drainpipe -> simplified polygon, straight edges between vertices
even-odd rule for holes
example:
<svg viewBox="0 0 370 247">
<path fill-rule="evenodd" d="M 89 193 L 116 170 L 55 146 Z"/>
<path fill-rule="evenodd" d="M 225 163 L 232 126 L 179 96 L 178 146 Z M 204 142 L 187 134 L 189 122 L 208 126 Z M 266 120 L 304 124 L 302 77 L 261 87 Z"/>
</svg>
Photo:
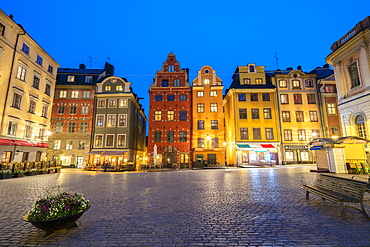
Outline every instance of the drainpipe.
<svg viewBox="0 0 370 247">
<path fill-rule="evenodd" d="M 15 60 L 15 56 L 17 51 L 17 47 L 20 35 L 25 35 L 26 33 L 23 29 L 23 33 L 18 33 L 17 35 L 15 44 L 14 49 L 12 60 L 9 77 L 8 83 L 5 96 L 5 102 L 3 107 L 3 111 L 2 118 L 0 125 L 0 131 L 3 131 L 4 121 L 5 115 L 5 111 L 7 106 L 7 102 L 9 95 L 10 86 L 12 78 L 13 68 Z M 0 133 L 1 136 L 3 134 L 1 133 Z"/>
</svg>

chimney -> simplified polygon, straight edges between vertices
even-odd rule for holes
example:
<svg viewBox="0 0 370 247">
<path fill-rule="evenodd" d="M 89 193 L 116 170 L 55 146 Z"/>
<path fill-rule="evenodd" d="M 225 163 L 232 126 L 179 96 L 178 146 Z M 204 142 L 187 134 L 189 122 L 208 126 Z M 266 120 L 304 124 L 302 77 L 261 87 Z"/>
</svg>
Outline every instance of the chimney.
<svg viewBox="0 0 370 247">
<path fill-rule="evenodd" d="M 113 76 L 114 74 L 114 66 L 110 64 L 107 62 L 105 64 L 104 70 L 105 68 L 107 78 L 109 76 Z"/>
<path fill-rule="evenodd" d="M 302 70 L 302 66 L 297 66 L 297 70 Z"/>
<path fill-rule="evenodd" d="M 329 69 L 329 64 L 325 64 L 324 63 L 323 68 L 328 69 Z"/>
<path fill-rule="evenodd" d="M 86 65 L 82 63 L 82 64 L 79 65 L 79 69 L 86 69 Z"/>
<path fill-rule="evenodd" d="M 9 17 L 12 21 L 13 19 L 13 15 L 11 14 L 10 13 Z"/>
<path fill-rule="evenodd" d="M 293 70 L 293 68 L 291 67 L 289 67 L 285 70 Z"/>
</svg>

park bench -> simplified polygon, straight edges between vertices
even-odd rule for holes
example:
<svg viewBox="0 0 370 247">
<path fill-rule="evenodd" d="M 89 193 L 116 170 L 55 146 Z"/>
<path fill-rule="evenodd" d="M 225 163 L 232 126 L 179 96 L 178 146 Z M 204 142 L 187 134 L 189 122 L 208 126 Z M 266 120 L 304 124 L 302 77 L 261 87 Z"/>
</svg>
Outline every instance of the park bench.
<svg viewBox="0 0 370 247">
<path fill-rule="evenodd" d="M 363 199 L 366 188 L 369 184 L 369 182 L 364 182 L 351 179 L 347 179 L 328 175 L 324 174 L 319 174 L 316 180 L 316 185 L 303 185 L 300 187 L 306 191 L 306 200 L 309 200 L 309 192 L 314 194 L 334 203 L 340 203 L 340 211 L 341 219 L 345 219 L 345 214 L 344 210 L 347 208 L 351 208 L 355 209 L 359 211 L 364 215 L 367 220 L 370 220 L 368 215 L 365 210 L 363 203 Z M 343 203 L 356 203 L 360 204 L 361 208 L 346 205 Z"/>
</svg>

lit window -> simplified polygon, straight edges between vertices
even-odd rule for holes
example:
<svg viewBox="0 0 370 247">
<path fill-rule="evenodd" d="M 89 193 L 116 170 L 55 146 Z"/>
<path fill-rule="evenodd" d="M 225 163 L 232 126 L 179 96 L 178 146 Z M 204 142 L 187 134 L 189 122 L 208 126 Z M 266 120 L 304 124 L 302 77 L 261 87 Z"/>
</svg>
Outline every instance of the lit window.
<svg viewBox="0 0 370 247">
<path fill-rule="evenodd" d="M 298 140 L 301 141 L 306 141 L 306 131 L 302 129 L 300 130 L 298 130 Z"/>
<path fill-rule="evenodd" d="M 42 112 L 41 116 L 45 118 L 47 118 L 48 114 L 48 111 L 49 105 L 44 104 L 42 108 Z"/>
<path fill-rule="evenodd" d="M 334 103 L 328 103 L 327 106 L 328 115 L 336 115 L 337 113 L 336 108 L 336 104 Z"/>
<path fill-rule="evenodd" d="M 102 147 L 103 139 L 103 135 L 99 134 L 100 135 L 95 135 L 94 146 L 97 147 Z"/>
<path fill-rule="evenodd" d="M 102 147 L 103 145 L 103 135 L 95 135 L 94 146 L 97 147 Z"/>
<path fill-rule="evenodd" d="M 212 143 L 211 147 L 214 148 L 218 148 L 219 147 L 219 143 L 218 138 L 212 138 Z"/>
<path fill-rule="evenodd" d="M 61 140 L 54 140 L 54 150 L 60 150 L 61 146 Z"/>
<path fill-rule="evenodd" d="M 196 147 L 201 148 L 205 147 L 204 140 L 204 138 L 198 138 L 198 146 Z"/>
<path fill-rule="evenodd" d="M 213 112 L 218 112 L 218 107 L 217 103 L 210 103 L 210 111 Z"/>
<path fill-rule="evenodd" d="M 217 91 L 212 90 L 211 92 L 210 90 L 210 97 L 216 97 L 217 95 Z"/>
<path fill-rule="evenodd" d="M 198 103 L 197 106 L 197 112 L 200 113 L 204 113 L 205 109 L 204 108 L 204 103 Z"/>
<path fill-rule="evenodd" d="M 67 94 L 67 91 L 60 91 L 59 94 L 59 98 L 66 98 Z"/>
<path fill-rule="evenodd" d="M 204 91 L 197 91 L 197 97 L 204 97 Z"/>
<path fill-rule="evenodd" d="M 105 108 L 106 100 L 98 100 L 98 108 Z"/>
<path fill-rule="evenodd" d="M 256 78 L 255 81 L 256 83 L 254 84 L 261 85 L 263 84 L 263 82 L 262 78 Z"/>
<path fill-rule="evenodd" d="M 123 91 L 123 86 L 121 85 L 117 85 L 116 87 L 116 91 Z"/>
<path fill-rule="evenodd" d="M 292 83 L 293 88 L 301 88 L 300 80 L 293 80 Z"/>
<path fill-rule="evenodd" d="M 265 108 L 263 109 L 264 115 L 264 119 L 271 119 L 272 117 L 271 108 Z"/>
<path fill-rule="evenodd" d="M 117 103 L 117 100 L 113 99 L 115 100 L 109 100 L 108 103 L 108 107 L 111 108 L 115 108 Z"/>
<path fill-rule="evenodd" d="M 72 150 L 73 148 L 73 140 L 67 140 L 66 143 L 66 150 Z"/>
<path fill-rule="evenodd" d="M 35 114 L 36 106 L 37 102 L 34 100 L 30 99 L 30 103 L 28 112 L 34 114 Z"/>
<path fill-rule="evenodd" d="M 75 80 L 75 76 L 68 76 L 67 78 L 67 82 L 74 82 Z"/>
<path fill-rule="evenodd" d="M 81 150 L 85 150 L 86 148 L 86 140 L 79 140 L 78 145 L 78 149 Z"/>
<path fill-rule="evenodd" d="M 96 120 L 96 126 L 99 127 L 104 127 L 104 125 L 105 115 L 97 115 Z"/>
<path fill-rule="evenodd" d="M 365 124 L 365 120 L 364 116 L 360 115 L 359 115 L 355 117 L 355 122 L 357 130 L 357 132 L 358 136 L 366 139 L 367 137 L 366 127 Z"/>
<path fill-rule="evenodd" d="M 304 116 L 303 111 L 296 111 L 296 121 L 299 122 L 304 122 Z"/>
<path fill-rule="evenodd" d="M 108 115 L 107 118 L 107 127 L 115 127 L 116 123 L 116 115 Z"/>
<path fill-rule="evenodd" d="M 21 81 L 25 81 L 26 79 L 26 71 L 27 71 L 26 67 L 25 67 L 21 65 L 19 65 L 18 68 L 16 78 L 20 79 Z"/>
<path fill-rule="evenodd" d="M 282 111 L 282 118 L 283 122 L 290 122 L 291 120 L 290 115 L 290 111 Z"/>
<path fill-rule="evenodd" d="M 71 94 L 71 98 L 78 98 L 78 91 L 72 91 Z"/>
<path fill-rule="evenodd" d="M 218 120 L 211 120 L 211 129 L 216 130 L 218 129 Z"/>
<path fill-rule="evenodd" d="M 33 126 L 29 124 L 26 124 L 25 128 L 25 132 L 24 137 L 27 138 L 31 138 L 32 136 L 32 134 Z"/>
<path fill-rule="evenodd" d="M 272 140 L 274 139 L 273 128 L 265 128 L 266 141 L 267 140 Z"/>
<path fill-rule="evenodd" d="M 167 121 L 174 121 L 174 111 L 170 110 L 171 111 L 167 111 Z"/>
<path fill-rule="evenodd" d="M 120 114 L 118 117 L 118 127 L 126 127 L 127 123 L 127 115 L 125 114 Z"/>
<path fill-rule="evenodd" d="M 89 106 L 82 106 L 81 110 L 81 114 L 85 115 L 88 114 L 89 108 Z"/>
<path fill-rule="evenodd" d="M 117 137 L 117 147 L 125 147 L 126 145 L 126 135 L 122 134 L 118 134 Z"/>
<path fill-rule="evenodd" d="M 251 82 L 250 78 L 243 78 L 241 85 L 250 85 L 251 83 Z"/>
<path fill-rule="evenodd" d="M 289 104 L 289 101 L 288 94 L 281 94 L 280 96 L 281 104 Z"/>
<path fill-rule="evenodd" d="M 155 111 L 154 114 L 154 121 L 161 121 L 162 119 L 162 111 Z"/>
<path fill-rule="evenodd" d="M 111 91 L 111 86 L 105 86 L 105 91 Z"/>
<path fill-rule="evenodd" d="M 287 81 L 285 80 L 279 80 L 279 87 L 282 88 L 286 88 L 287 86 Z"/>
<path fill-rule="evenodd" d="M 205 80 L 204 78 L 204 84 L 206 85 L 210 84 L 210 79 L 206 78 Z"/>
<path fill-rule="evenodd" d="M 127 106 L 127 100 L 121 99 L 119 101 L 119 107 L 122 108 L 126 108 Z"/>
<path fill-rule="evenodd" d="M 54 132 L 57 133 L 62 133 L 63 131 L 64 126 L 64 122 L 60 121 L 56 121 L 58 122 L 55 122 L 54 128 Z"/>
<path fill-rule="evenodd" d="M 285 129 L 284 132 L 284 140 L 287 141 L 292 141 L 292 130 L 288 129 Z"/>
<path fill-rule="evenodd" d="M 313 122 L 318 122 L 318 118 L 317 111 L 309 111 L 310 121 Z"/>
</svg>

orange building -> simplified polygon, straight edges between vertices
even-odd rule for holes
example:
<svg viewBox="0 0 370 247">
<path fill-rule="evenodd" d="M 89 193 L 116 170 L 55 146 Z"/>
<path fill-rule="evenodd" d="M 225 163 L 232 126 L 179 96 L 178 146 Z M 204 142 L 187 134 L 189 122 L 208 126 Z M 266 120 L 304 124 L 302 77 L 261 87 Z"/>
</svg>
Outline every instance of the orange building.
<svg viewBox="0 0 370 247">
<path fill-rule="evenodd" d="M 223 87 L 221 79 L 217 77 L 216 72 L 209 66 L 203 66 L 198 73 L 198 77 L 193 80 L 192 103 L 193 124 L 192 143 L 192 158 L 194 162 L 194 167 L 201 168 L 201 167 L 224 166 L 226 157 L 226 149 L 224 144 L 225 140 L 224 115 L 223 106 Z"/>
<path fill-rule="evenodd" d="M 163 65 L 161 70 L 157 71 L 154 81 L 149 90 L 150 103 L 149 114 L 148 147 L 148 153 L 149 163 L 157 165 L 161 167 L 176 168 L 189 168 L 190 161 L 191 125 L 191 88 L 188 79 L 188 69 L 181 69 L 180 64 L 176 59 L 176 54 L 170 53 Z"/>
</svg>

